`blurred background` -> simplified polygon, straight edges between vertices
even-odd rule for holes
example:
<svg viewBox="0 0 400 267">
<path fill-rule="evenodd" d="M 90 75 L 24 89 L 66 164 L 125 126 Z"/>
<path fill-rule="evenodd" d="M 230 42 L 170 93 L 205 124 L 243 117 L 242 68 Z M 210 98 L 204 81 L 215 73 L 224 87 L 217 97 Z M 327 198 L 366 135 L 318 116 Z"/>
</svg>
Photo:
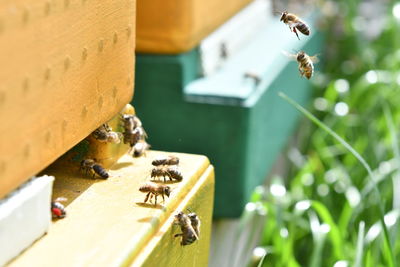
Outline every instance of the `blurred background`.
<svg viewBox="0 0 400 267">
<path fill-rule="evenodd" d="M 312 80 L 312 100 L 304 107 L 322 122 L 318 126 L 306 116 L 302 118 L 299 127 L 281 156 L 281 166 L 271 172 L 266 185 L 256 188 L 240 219 L 240 227 L 236 227 L 236 239 L 241 241 L 232 245 L 232 266 L 256 266 L 265 254 L 263 266 L 396 266 L 400 261 L 398 221 L 400 213 L 399 132 L 400 44 L 400 3 L 396 1 L 274 1 L 274 10 L 301 10 L 310 5 L 316 7 L 320 16 L 317 25 L 325 37 L 321 52 L 322 64 L 316 65 L 316 72 Z M 348 143 L 351 149 L 327 132 L 323 127 L 328 127 Z M 358 159 L 350 149 L 356 150 L 363 159 Z M 382 226 L 382 220 L 387 228 L 385 232 Z"/>
</svg>

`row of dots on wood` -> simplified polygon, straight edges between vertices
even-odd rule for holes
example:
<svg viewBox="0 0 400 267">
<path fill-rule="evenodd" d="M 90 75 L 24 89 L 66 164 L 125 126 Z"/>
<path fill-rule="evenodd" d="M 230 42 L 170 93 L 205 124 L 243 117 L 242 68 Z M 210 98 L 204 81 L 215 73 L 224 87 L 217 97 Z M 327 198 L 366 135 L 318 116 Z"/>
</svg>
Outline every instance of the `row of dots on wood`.
<svg viewBox="0 0 400 267">
<path fill-rule="evenodd" d="M 48 83 L 54 75 L 51 65 L 47 65 L 44 70 L 43 75 L 43 80 L 44 84 Z M 30 90 L 30 80 L 27 76 L 22 79 L 22 92 L 25 96 Z M 64 72 L 68 71 L 72 64 L 72 59 L 70 55 L 65 55 L 63 62 L 63 68 Z M 100 53 L 104 52 L 106 42 L 104 38 L 99 38 L 97 45 L 97 52 L 94 53 Z M 82 48 L 81 55 L 81 59 L 80 57 L 81 62 L 85 62 L 88 58 L 90 52 L 87 46 Z M 0 89 L 0 109 L 4 105 L 7 99 L 6 92 Z M 117 31 L 114 31 L 111 38 L 113 45 L 117 44 L 119 36 Z M 127 38 L 130 38 L 132 34 L 132 26 L 128 25 L 126 28 L 126 32 Z M 129 74 L 126 82 L 128 87 L 132 81 Z M 113 94 L 114 98 L 116 95 L 115 88 Z"/>
<path fill-rule="evenodd" d="M 31 8 L 28 6 L 20 6 L 18 7 L 14 5 L 3 7 L 0 12 L 3 13 L 0 17 L 0 34 L 4 33 L 7 29 L 8 18 L 14 21 L 16 17 L 19 17 L 19 24 L 22 26 L 26 26 L 30 23 L 34 21 L 35 18 L 46 18 L 53 14 L 52 13 L 56 14 L 58 10 L 59 11 L 66 11 L 74 6 L 78 8 L 82 8 L 90 2 L 94 0 L 46 0 L 39 5 L 43 6 L 38 10 Z M 33 1 L 35 8 L 38 6 L 37 2 Z M 6 11 L 6 13 L 2 12 L 1 11 Z"/>
</svg>

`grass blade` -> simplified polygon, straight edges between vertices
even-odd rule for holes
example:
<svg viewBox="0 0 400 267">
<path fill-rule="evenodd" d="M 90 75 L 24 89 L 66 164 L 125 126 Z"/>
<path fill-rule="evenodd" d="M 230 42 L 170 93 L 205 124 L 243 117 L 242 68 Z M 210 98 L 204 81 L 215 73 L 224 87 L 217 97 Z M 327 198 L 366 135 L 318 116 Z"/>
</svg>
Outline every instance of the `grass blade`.
<svg viewBox="0 0 400 267">
<path fill-rule="evenodd" d="M 354 265 L 354 267 L 362 267 L 363 258 L 364 250 L 364 241 L 365 233 L 364 235 L 365 229 L 365 222 L 363 221 L 361 221 L 359 225 L 359 229 L 357 243 L 356 253 L 356 257 Z"/>
<path fill-rule="evenodd" d="M 372 171 L 368 163 L 364 159 L 357 151 L 353 149 L 351 145 L 325 124 L 296 102 L 283 93 L 279 91 L 278 95 L 298 110 L 305 116 L 314 123 L 320 128 L 326 132 L 334 138 L 341 144 L 361 163 L 368 173 L 370 178 L 374 184 L 376 184 L 376 180 Z M 380 213 L 379 215 L 382 226 L 384 233 L 384 238 L 387 246 L 383 252 L 389 254 L 388 262 L 389 266 L 397 266 L 393 251 L 391 242 L 389 237 L 389 233 L 384 220 L 384 211 L 382 198 L 380 192 L 375 185 L 374 188 L 380 203 L 379 208 Z"/>
</svg>

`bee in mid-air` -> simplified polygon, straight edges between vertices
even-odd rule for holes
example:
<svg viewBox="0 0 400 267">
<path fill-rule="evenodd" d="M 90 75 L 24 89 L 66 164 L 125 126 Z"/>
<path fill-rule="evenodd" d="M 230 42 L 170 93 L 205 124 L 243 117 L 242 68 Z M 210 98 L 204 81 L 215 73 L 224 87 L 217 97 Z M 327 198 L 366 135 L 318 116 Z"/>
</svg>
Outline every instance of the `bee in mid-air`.
<svg viewBox="0 0 400 267">
<path fill-rule="evenodd" d="M 109 175 L 105 169 L 93 159 L 85 159 L 81 161 L 80 167 L 86 174 L 90 173 L 94 179 L 96 175 L 97 175 L 105 179 L 109 177 Z"/>
<path fill-rule="evenodd" d="M 59 202 L 65 201 L 68 199 L 60 197 L 51 202 L 51 210 L 52 218 L 55 219 L 60 219 L 66 217 L 66 211 L 64 205 Z"/>
<path fill-rule="evenodd" d="M 196 233 L 198 238 L 199 238 L 200 234 L 200 227 L 201 223 L 199 218 L 197 214 L 193 212 L 190 212 L 188 215 L 189 218 L 191 222 L 191 224 Z"/>
<path fill-rule="evenodd" d="M 150 202 L 153 196 L 155 197 L 155 205 L 157 205 L 157 198 L 160 194 L 162 196 L 163 200 L 164 203 L 165 201 L 164 195 L 167 195 L 165 196 L 169 197 L 171 192 L 171 188 L 168 186 L 160 184 L 152 183 L 147 183 L 143 185 L 139 188 L 139 190 L 140 192 L 147 193 L 147 194 L 144 200 L 145 204 L 149 199 Z"/>
<path fill-rule="evenodd" d="M 303 76 L 309 79 L 311 78 L 314 72 L 314 67 L 313 63 L 317 63 L 319 61 L 317 55 L 311 56 L 307 55 L 304 51 L 301 51 L 296 54 L 291 54 L 284 52 L 284 54 L 296 61 L 298 62 L 298 68 L 301 76 L 303 77 Z"/>
<path fill-rule="evenodd" d="M 288 25 L 291 31 L 295 33 L 298 39 L 300 40 L 299 36 L 298 35 L 297 30 L 303 34 L 308 36 L 309 34 L 310 36 L 310 30 L 309 26 L 296 15 L 285 11 L 281 13 L 280 21 L 282 21 L 287 25 Z"/>
<path fill-rule="evenodd" d="M 166 166 L 160 165 L 162 166 L 158 166 L 152 169 L 151 174 L 151 178 L 162 177 L 164 178 L 164 182 L 166 182 L 165 176 L 166 177 L 167 177 L 172 181 L 174 180 L 181 181 L 183 178 L 182 174 L 177 167 L 178 166 Z"/>
<path fill-rule="evenodd" d="M 111 127 L 107 124 L 105 123 L 94 131 L 92 134 L 93 137 L 97 140 L 101 142 L 103 142 L 116 143 L 116 144 L 120 143 L 120 139 L 122 138 L 122 134 L 121 133 L 113 132 Z"/>
<path fill-rule="evenodd" d="M 140 141 L 134 145 L 133 150 L 133 156 L 135 157 L 139 157 L 146 154 L 146 151 L 150 149 L 150 145 L 145 141 Z"/>
<path fill-rule="evenodd" d="M 182 246 L 191 244 L 197 240 L 199 239 L 198 235 L 193 227 L 192 222 L 188 215 L 182 212 L 179 212 L 175 217 L 175 222 L 180 226 L 182 233 L 178 234 L 175 234 L 174 237 L 182 236 L 181 244 Z"/>
<path fill-rule="evenodd" d="M 168 156 L 161 156 L 156 158 L 152 161 L 152 165 L 154 166 L 167 165 L 178 165 L 179 163 L 179 158 L 175 156 L 170 155 Z"/>
</svg>

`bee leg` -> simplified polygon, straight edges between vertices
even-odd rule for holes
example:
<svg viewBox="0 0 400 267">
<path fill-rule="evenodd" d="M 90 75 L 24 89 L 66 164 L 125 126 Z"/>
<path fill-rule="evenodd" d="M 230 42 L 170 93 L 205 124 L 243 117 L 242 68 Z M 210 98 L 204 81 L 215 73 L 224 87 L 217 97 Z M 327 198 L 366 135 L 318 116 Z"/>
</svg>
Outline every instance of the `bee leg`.
<svg viewBox="0 0 400 267">
<path fill-rule="evenodd" d="M 183 236 L 183 233 L 179 233 L 181 234 L 175 234 L 174 236 L 175 238 L 181 236 Z"/>
<path fill-rule="evenodd" d="M 157 204 L 157 199 L 158 195 L 155 195 L 155 207 Z"/>
<path fill-rule="evenodd" d="M 163 195 L 162 193 L 163 203 L 165 203 L 164 193 Z"/>
<path fill-rule="evenodd" d="M 146 196 L 144 200 L 145 204 L 149 198 L 149 197 L 151 193 L 149 192 Z"/>
<path fill-rule="evenodd" d="M 293 31 L 296 35 L 299 41 L 300 39 L 296 30 L 296 27 L 291 28 L 293 29 Z"/>
</svg>

